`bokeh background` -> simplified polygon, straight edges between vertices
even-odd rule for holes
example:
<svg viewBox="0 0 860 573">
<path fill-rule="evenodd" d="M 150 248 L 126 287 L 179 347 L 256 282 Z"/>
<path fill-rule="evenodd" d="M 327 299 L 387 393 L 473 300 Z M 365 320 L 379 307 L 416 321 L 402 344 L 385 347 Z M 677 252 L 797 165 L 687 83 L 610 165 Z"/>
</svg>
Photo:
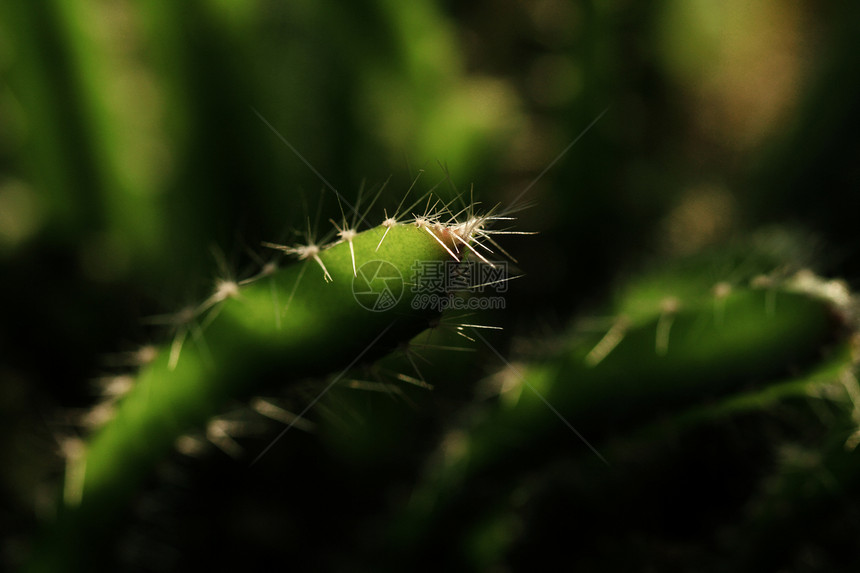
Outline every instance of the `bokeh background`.
<svg viewBox="0 0 860 573">
<path fill-rule="evenodd" d="M 519 207 L 517 229 L 539 232 L 503 241 L 526 276 L 511 283 L 506 310 L 481 319 L 507 329 L 491 341 L 506 354 L 518 338 L 550 335 L 607 300 L 617 280 L 658 260 L 688 253 L 761 228 L 778 226 L 803 236 L 817 271 L 856 283 L 860 261 L 858 232 L 860 133 L 860 8 L 851 3 L 673 0 L 655 2 L 554 0 L 518 1 L 151 0 L 5 1 L 0 6 L 0 356 L 0 532 L 3 561 L 14 564 L 26 551 L 29 535 L 46 512 L 62 468 L 56 436 L 74 431 L 67 414 L 95 402 L 93 380 L 115 367 L 118 355 L 167 335 L 145 321 L 203 297 L 218 275 L 249 276 L 262 257 L 260 241 L 290 241 L 315 218 L 323 235 L 340 212 L 330 185 L 351 199 L 385 187 L 370 216 L 377 221 L 394 209 L 420 172 L 416 189 L 480 202 L 481 207 Z M 623 520 L 599 528 L 601 544 L 577 544 L 572 512 L 546 510 L 509 526 L 487 504 L 474 510 L 480 526 L 472 537 L 442 522 L 431 542 L 389 543 L 392 521 L 455 412 L 467 408 L 479 380 L 499 365 L 492 352 L 482 350 L 426 370 L 437 390 L 410 394 L 410 402 L 343 394 L 332 404 L 331 429 L 312 434 L 295 432 L 256 469 L 217 452 L 195 461 L 175 460 L 182 478 L 155 480 L 150 493 L 158 518 L 132 518 L 118 552 L 129 570 L 173 570 L 193 562 L 220 570 L 276 559 L 285 566 L 362 571 L 426 560 L 484 570 L 517 570 L 570 550 L 569 563 L 599 564 L 604 556 L 588 552 L 618 539 L 619 552 L 643 556 L 635 570 L 732 570 L 719 536 L 732 520 L 706 511 L 686 532 L 684 510 L 654 522 L 655 536 L 626 528 Z M 823 540 L 807 553 L 789 551 L 788 568 L 842 563 Z M 860 531 L 858 505 L 828 521 L 829 540 L 844 550 L 839 532 Z M 563 506 L 590 488 L 565 484 L 540 490 Z M 655 469 L 631 498 L 671 492 Z M 567 471 L 558 463 L 533 470 L 549 483 Z M 249 451 L 259 451 L 265 437 L 249 438 Z M 702 473 L 701 491 L 714 483 Z"/>
</svg>

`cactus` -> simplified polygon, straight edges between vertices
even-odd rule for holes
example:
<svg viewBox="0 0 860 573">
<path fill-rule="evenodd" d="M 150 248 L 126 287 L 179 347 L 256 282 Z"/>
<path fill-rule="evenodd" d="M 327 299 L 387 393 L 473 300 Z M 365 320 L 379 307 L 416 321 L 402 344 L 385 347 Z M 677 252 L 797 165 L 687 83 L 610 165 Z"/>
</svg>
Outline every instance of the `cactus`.
<svg viewBox="0 0 860 573">
<path fill-rule="evenodd" d="M 150 557 L 156 570 L 253 568 L 265 558 L 310 570 L 380 570 L 428 556 L 448 569 L 539 570 L 538 558 L 562 547 L 571 568 L 638 570 L 840 570 L 826 537 L 849 539 L 856 519 L 860 394 L 855 377 L 853 301 L 843 286 L 806 273 L 797 253 L 777 258 L 745 246 L 631 280 L 600 318 L 553 326 L 540 347 L 509 346 L 510 339 L 589 312 L 593 300 L 606 300 L 609 279 L 655 250 L 685 254 L 766 222 L 803 225 L 827 244 L 814 263 L 834 276 L 857 277 L 853 212 L 839 207 L 854 196 L 854 106 L 833 80 L 854 71 L 852 14 L 792 7 L 749 10 L 740 2 L 686 9 L 683 2 L 636 7 L 565 0 L 511 4 L 493 13 L 434 0 L 334 2 L 0 2 L 0 107 L 0 247 L 6 315 L 1 333 L 2 490 L 12 502 L 0 506 L 0 562 L 15 565 L 32 549 L 34 570 L 68 559 L 116 558 L 138 572 Z M 410 228 L 389 221 L 365 234 L 338 220 L 336 244 L 271 245 L 302 260 L 291 268 L 268 264 L 247 281 L 222 276 L 206 299 L 164 319 L 173 338 L 134 353 L 135 374 L 105 363 L 104 353 L 124 348 L 152 298 L 165 302 L 196 288 L 206 244 L 272 238 L 302 206 L 298 189 L 312 185 L 308 165 L 332 191 L 365 176 L 373 181 L 439 161 L 457 179 L 494 192 L 489 201 L 526 198 L 538 207 L 525 215 L 541 237 L 510 251 L 530 274 L 505 299 L 511 312 L 473 315 L 412 337 L 438 314 L 390 304 L 361 279 L 402 257 L 388 247 L 409 244 L 402 256 L 490 258 L 483 248 L 468 249 L 473 224 L 416 219 Z M 52 413 L 92 403 L 86 381 L 107 366 L 105 400 L 84 417 L 93 434 L 62 443 L 70 456 L 61 518 L 34 549 L 30 529 L 53 516 L 56 438 L 68 425 Z M 314 407 L 314 434 L 293 434 L 250 470 L 245 462 L 264 452 L 272 434 L 251 438 L 238 426 L 269 416 L 297 428 L 312 424 L 277 408 Z M 283 387 L 285 405 L 254 398 Z M 214 449 L 189 457 L 207 438 L 237 460 Z M 434 191 L 445 203 L 457 193 L 454 183 Z M 747 33 L 719 33 L 739 21 Z M 407 352 L 377 358 L 399 343 Z M 660 538 L 668 525 L 686 535 Z"/>
<path fill-rule="evenodd" d="M 507 496 L 518 496 L 523 505 L 522 476 L 523 459 L 528 472 L 560 455 L 578 460 L 578 468 L 566 474 L 579 477 L 605 504 L 599 511 L 613 512 L 613 487 L 642 491 L 636 483 L 627 483 L 614 466 L 626 467 L 681 437 L 744 415 L 766 415 L 785 403 L 825 401 L 842 412 L 850 403 L 856 357 L 851 334 L 856 330 L 855 302 L 843 282 L 823 280 L 806 269 L 792 271 L 789 262 L 756 244 L 732 250 L 727 248 L 678 263 L 629 282 L 612 306 L 614 317 L 599 331 L 583 320 L 557 340 L 543 341 L 549 351 L 524 355 L 508 363 L 488 383 L 497 399 L 470 415 L 465 425 L 450 430 L 411 503 L 393 520 L 392 532 L 411 555 L 435 544 L 435 532 L 448 537 L 455 526 L 465 541 L 454 560 L 471 562 L 479 571 L 504 561 L 520 530 L 517 510 L 505 507 Z M 845 443 L 842 421 L 833 428 Z M 603 491 L 603 476 L 614 476 Z"/>
<path fill-rule="evenodd" d="M 470 216 L 464 224 L 428 212 L 409 223 L 398 223 L 395 217 L 386 218 L 382 225 L 360 233 L 346 224 L 338 228 L 338 242 L 320 247 L 312 241 L 300 246 L 268 245 L 297 256 L 302 262 L 279 269 L 269 264 L 256 276 L 242 282 L 219 280 L 214 293 L 200 305 L 180 313 L 175 320 L 177 332 L 172 342 L 155 351 L 119 400 L 95 411 L 109 420 L 97 430 L 80 453 L 71 457 L 67 471 L 63 503 L 57 524 L 46 544 L 38 550 L 32 570 L 72 570 L 83 548 L 108 535 L 113 522 L 156 462 L 169 452 L 184 433 L 204 426 L 232 400 L 246 400 L 254 393 L 271 389 L 271 377 L 280 384 L 339 371 L 382 356 L 426 328 L 439 309 L 412 305 L 410 296 L 403 296 L 415 264 L 420 261 L 460 260 L 487 236 L 487 217 Z M 189 332 L 197 333 L 194 341 L 185 341 Z"/>
</svg>

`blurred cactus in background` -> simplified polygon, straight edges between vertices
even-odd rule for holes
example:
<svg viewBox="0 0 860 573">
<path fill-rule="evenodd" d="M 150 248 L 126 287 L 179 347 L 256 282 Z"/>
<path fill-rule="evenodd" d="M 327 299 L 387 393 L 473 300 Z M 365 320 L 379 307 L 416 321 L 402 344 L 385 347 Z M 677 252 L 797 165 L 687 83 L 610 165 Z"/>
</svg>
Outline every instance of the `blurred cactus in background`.
<svg viewBox="0 0 860 573">
<path fill-rule="evenodd" d="M 213 279 L 257 278 L 272 260 L 260 243 L 336 242 L 340 277 L 355 275 L 343 231 L 368 229 L 397 214 L 421 240 L 398 266 L 459 247 L 461 258 L 503 260 L 510 271 L 501 308 L 445 312 L 431 330 L 406 343 L 419 328 L 400 333 L 401 351 L 341 372 L 362 349 L 334 342 L 280 363 L 274 344 L 261 371 L 246 368 L 249 354 L 231 354 L 233 332 L 213 320 L 212 338 L 227 392 L 193 421 L 201 433 L 217 419 L 228 448 L 183 447 L 142 464 L 123 462 L 135 474 L 104 543 L 77 543 L 78 557 L 115 571 L 258 568 L 272 562 L 312 570 L 400 571 L 422 563 L 449 570 L 516 571 L 557 563 L 602 570 L 855 570 L 860 563 L 854 540 L 860 508 L 856 287 L 860 258 L 856 227 L 858 94 L 856 37 L 860 8 L 808 2 L 603 2 L 560 0 L 525 2 L 198 0 L 187 2 L 8 0 L 0 5 L 0 289 L 7 302 L 0 327 L 0 489 L 0 568 L 61 559 L 58 545 L 42 544 L 69 484 L 64 457 L 91 437 L 79 421 L 97 419 L 102 398 L 93 380 L 133 381 L 149 348 L 169 362 L 178 323 L 154 327 L 150 319 L 211 302 Z M 538 233 L 493 235 L 473 252 L 454 238 L 433 240 L 476 214 L 493 213 L 495 231 Z M 326 302 L 283 334 L 297 340 L 328 311 L 355 311 L 342 295 Z M 332 335 L 370 342 L 376 331 L 351 315 Z M 303 269 L 321 286 L 323 272 L 308 252 L 283 275 Z M 193 376 L 190 405 L 221 377 Z M 283 409 L 249 395 L 260 388 L 278 394 Z M 446 212 L 435 234 L 420 221 L 429 212 Z M 170 381 L 168 363 L 139 374 Z M 270 296 L 268 275 L 252 285 L 262 301 Z M 125 412 L 157 406 L 141 399 L 120 407 Z M 285 281 L 278 292 L 284 304 L 292 289 Z M 314 404 L 300 422 L 290 415 Z"/>
</svg>

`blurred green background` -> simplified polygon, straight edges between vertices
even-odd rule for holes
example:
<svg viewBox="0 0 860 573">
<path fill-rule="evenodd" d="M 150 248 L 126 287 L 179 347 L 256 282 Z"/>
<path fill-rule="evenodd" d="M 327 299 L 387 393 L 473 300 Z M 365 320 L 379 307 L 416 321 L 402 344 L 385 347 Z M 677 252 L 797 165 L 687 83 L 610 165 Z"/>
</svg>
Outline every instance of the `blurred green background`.
<svg viewBox="0 0 860 573">
<path fill-rule="evenodd" d="M 290 241 L 315 216 L 324 230 L 340 213 L 330 185 L 351 199 L 390 180 L 369 218 L 375 224 L 391 213 L 421 170 L 420 193 L 433 186 L 446 201 L 471 190 L 483 207 L 530 205 L 518 214 L 517 228 L 540 233 L 503 241 L 527 276 L 511 283 L 505 312 L 482 318 L 507 330 L 491 340 L 505 352 L 513 338 L 555 331 L 607 299 L 617 279 L 659 260 L 715 245 L 754 229 L 776 225 L 805 234 L 817 270 L 855 282 L 860 273 L 860 243 L 857 232 L 860 120 L 860 8 L 852 3 L 672 0 L 655 2 L 550 0 L 497 2 L 277 0 L 107 0 L 51 1 L 3 0 L 0 13 L 0 294 L 5 302 L 0 327 L 0 488 L 0 554 L 9 564 L 19 560 L 62 469 L 55 437 L 71 431 L 64 413 L 94 402 L 93 380 L 115 367 L 118 355 L 165 335 L 143 321 L 203 297 L 220 272 L 245 278 L 256 269 L 260 241 Z M 385 564 L 382 522 L 403 499 L 447 422 L 470 400 L 477 380 L 500 365 L 486 349 L 438 371 L 437 390 L 411 396 L 416 405 L 343 395 L 365 408 L 356 427 L 342 418 L 343 433 L 295 434 L 253 471 L 227 457 L 182 463 L 187 481 L 152 486 L 171 509 L 158 527 L 132 524 L 121 552 L 150 555 L 156 571 L 194 556 L 201 565 L 252 565 L 273 557 L 298 566 L 370 571 Z M 552 543 L 527 537 L 509 553 L 499 538 L 514 534 L 484 506 L 488 534 L 474 542 L 471 562 L 520 569 Z M 671 570 L 676 549 L 684 566 L 719 567 L 666 541 L 665 560 L 637 570 Z M 577 553 L 590 551 L 558 531 L 553 539 Z M 860 532 L 860 514 L 852 512 L 841 525 Z M 440 563 L 459 563 L 459 550 L 441 551 Z M 545 472 L 541 484 L 550 483 L 563 464 Z M 626 547 L 636 547 L 636 535 L 619 534 Z M 568 483 L 559 495 L 582 495 Z M 407 561 L 429 551 L 403 552 Z M 463 539 L 440 540 L 461 548 Z"/>
</svg>

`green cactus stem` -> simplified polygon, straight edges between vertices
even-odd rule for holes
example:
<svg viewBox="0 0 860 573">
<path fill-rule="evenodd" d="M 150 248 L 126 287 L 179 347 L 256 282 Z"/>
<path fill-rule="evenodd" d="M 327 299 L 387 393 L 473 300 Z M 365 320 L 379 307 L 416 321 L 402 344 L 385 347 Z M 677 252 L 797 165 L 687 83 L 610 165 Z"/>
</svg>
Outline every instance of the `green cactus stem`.
<svg viewBox="0 0 860 573">
<path fill-rule="evenodd" d="M 438 458 L 402 515 L 394 520 L 393 532 L 406 548 L 432 537 L 431 532 L 469 519 L 458 513 L 458 507 L 469 507 L 470 516 L 475 510 L 475 493 L 486 488 L 509 487 L 524 462 L 561 448 L 601 474 L 602 462 L 612 464 L 610 445 L 623 437 L 672 425 L 677 429 L 734 411 L 765 410 L 781 399 L 803 396 L 840 382 L 840 376 L 851 371 L 856 357 L 850 350 L 850 334 L 856 330 L 855 301 L 843 282 L 823 280 L 807 270 L 791 272 L 751 249 L 740 256 L 745 268 L 736 264 L 719 281 L 714 258 L 687 262 L 629 283 L 613 306 L 613 316 L 598 330 L 582 322 L 547 346 L 550 351 L 509 361 L 491 382 L 497 398 L 469 417 L 462 427 L 454 428 L 443 441 Z M 766 268 L 779 270 L 770 274 L 757 274 Z"/>
<path fill-rule="evenodd" d="M 157 351 L 152 361 L 142 367 L 131 390 L 117 402 L 110 418 L 69 462 L 62 505 L 57 520 L 42 543 L 36 547 L 30 571 L 91 570 L 84 556 L 92 556 L 92 547 L 106 543 L 113 524 L 158 460 L 170 452 L 182 434 L 203 428 L 233 400 L 241 400 L 268 389 L 263 381 L 275 379 L 282 385 L 308 377 L 324 376 L 382 356 L 424 329 L 439 310 L 412 308 L 410 282 L 416 262 L 458 260 L 473 239 L 480 240 L 481 226 L 443 222 L 441 215 L 426 215 L 406 225 L 387 218 L 384 224 L 363 232 L 342 232 L 340 241 L 324 248 L 312 244 L 279 248 L 302 259 L 300 263 L 277 269 L 269 266 L 254 279 L 241 282 L 221 281 L 210 299 L 177 317 L 177 337 Z"/>
</svg>

